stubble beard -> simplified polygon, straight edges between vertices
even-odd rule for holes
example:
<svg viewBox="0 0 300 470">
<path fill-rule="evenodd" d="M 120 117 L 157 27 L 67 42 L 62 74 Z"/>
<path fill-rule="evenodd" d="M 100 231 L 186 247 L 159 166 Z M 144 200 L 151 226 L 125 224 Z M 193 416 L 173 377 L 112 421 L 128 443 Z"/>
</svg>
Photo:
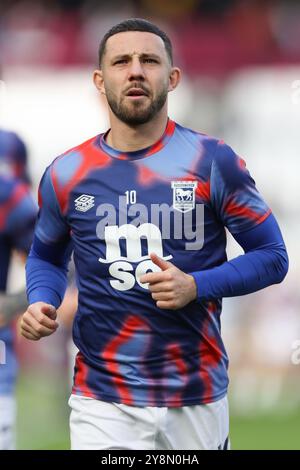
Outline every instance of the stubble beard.
<svg viewBox="0 0 300 470">
<path fill-rule="evenodd" d="M 155 116 L 162 108 L 166 101 L 168 93 L 168 89 L 162 89 L 154 100 L 148 95 L 140 100 L 133 100 L 123 95 L 120 101 L 118 102 L 114 95 L 108 89 L 106 92 L 106 97 L 109 105 L 113 113 L 124 123 L 134 126 L 144 124 L 152 120 Z"/>
</svg>

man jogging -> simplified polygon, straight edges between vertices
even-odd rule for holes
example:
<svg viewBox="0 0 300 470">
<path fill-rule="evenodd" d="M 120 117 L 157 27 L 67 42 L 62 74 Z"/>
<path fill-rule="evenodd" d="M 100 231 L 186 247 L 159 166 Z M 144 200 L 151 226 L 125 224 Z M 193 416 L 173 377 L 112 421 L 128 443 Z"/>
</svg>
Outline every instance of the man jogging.
<svg viewBox="0 0 300 470">
<path fill-rule="evenodd" d="M 73 327 L 73 339 L 79 350 L 76 360 L 73 391 L 69 401 L 72 410 L 70 420 L 72 449 L 227 449 L 228 443 L 227 356 L 220 334 L 220 319 L 222 298 L 250 293 L 282 281 L 288 269 L 288 258 L 278 225 L 270 209 L 259 194 L 243 160 L 223 141 L 181 126 L 168 117 L 167 95 L 179 84 L 181 71 L 173 66 L 172 47 L 168 36 L 156 26 L 142 19 L 129 19 L 111 28 L 101 41 L 99 52 L 99 69 L 94 72 L 94 83 L 107 100 L 110 120 L 110 129 L 57 157 L 46 170 L 40 184 L 40 210 L 31 252 L 27 262 L 27 290 L 30 305 L 22 320 L 22 335 L 34 341 L 51 334 L 57 329 L 56 310 L 64 297 L 68 260 L 73 249 L 79 289 L 78 308 Z M 225 226 L 231 233 L 246 253 L 227 262 Z"/>
</svg>

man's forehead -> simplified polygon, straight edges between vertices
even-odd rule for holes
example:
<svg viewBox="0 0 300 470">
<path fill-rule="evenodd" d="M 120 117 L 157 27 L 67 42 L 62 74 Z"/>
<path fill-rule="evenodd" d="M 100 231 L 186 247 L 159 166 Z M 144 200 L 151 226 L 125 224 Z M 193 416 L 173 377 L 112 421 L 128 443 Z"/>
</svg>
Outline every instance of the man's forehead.
<svg viewBox="0 0 300 470">
<path fill-rule="evenodd" d="M 137 55 L 145 54 L 149 54 L 153 53 L 161 56 L 165 53 L 163 40 L 155 34 L 147 32 L 131 31 L 126 32 L 118 33 L 108 38 L 107 42 L 106 53 L 111 57 L 122 54 L 139 54 Z"/>
</svg>

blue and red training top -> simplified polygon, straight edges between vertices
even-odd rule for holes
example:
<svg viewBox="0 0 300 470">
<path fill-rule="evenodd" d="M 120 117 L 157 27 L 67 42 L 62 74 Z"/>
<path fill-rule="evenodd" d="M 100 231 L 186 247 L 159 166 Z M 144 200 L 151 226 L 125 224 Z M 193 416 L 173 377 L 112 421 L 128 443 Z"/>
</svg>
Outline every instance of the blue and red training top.
<svg viewBox="0 0 300 470">
<path fill-rule="evenodd" d="M 9 269 L 13 251 L 16 250 L 26 254 L 29 252 L 33 237 L 34 229 L 37 213 L 37 206 L 32 196 L 30 188 L 24 181 L 10 176 L 5 176 L 0 174 L 0 293 L 6 292 Z M 0 328 L 0 339 L 3 349 L 5 346 L 5 364 L 0 364 L 0 395 L 8 395 L 13 393 L 17 374 L 17 364 L 14 347 L 14 333 L 12 325 Z"/>
<path fill-rule="evenodd" d="M 73 327 L 73 339 L 79 350 L 76 360 L 73 393 L 106 401 L 136 406 L 159 406 L 176 407 L 209 403 L 220 399 L 227 393 L 228 379 L 227 373 L 228 359 L 220 334 L 220 319 L 223 296 L 241 295 L 281 281 L 287 268 L 286 251 L 278 229 L 252 232 L 274 218 L 271 211 L 258 192 L 243 160 L 224 142 L 184 127 L 168 118 L 164 133 L 156 143 L 145 149 L 124 153 L 109 146 L 106 141 L 109 130 L 66 152 L 54 160 L 46 170 L 41 181 L 39 193 L 40 208 L 33 246 L 27 262 L 27 289 L 30 303 L 42 301 L 58 306 L 62 300 L 66 283 L 66 269 L 69 253 L 73 249 L 79 293 L 79 304 Z M 182 270 L 193 275 L 197 285 L 198 297 L 183 308 L 172 310 L 158 309 L 147 286 L 138 281 L 144 272 L 160 270 L 148 257 L 153 251 Z M 225 226 L 246 249 L 252 239 L 251 249 L 235 265 L 227 263 Z M 262 247 L 259 251 L 255 241 L 258 236 Z M 275 239 L 271 233 L 278 233 Z"/>
</svg>

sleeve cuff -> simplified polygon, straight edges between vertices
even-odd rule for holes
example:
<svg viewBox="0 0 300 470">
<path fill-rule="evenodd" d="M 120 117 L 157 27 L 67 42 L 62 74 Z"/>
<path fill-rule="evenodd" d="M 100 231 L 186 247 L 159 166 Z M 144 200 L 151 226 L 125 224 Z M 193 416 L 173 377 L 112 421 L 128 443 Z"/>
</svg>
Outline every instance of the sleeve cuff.
<svg viewBox="0 0 300 470">
<path fill-rule="evenodd" d="M 28 301 L 30 305 L 37 302 L 44 302 L 49 304 L 53 306 L 57 309 L 60 305 L 61 304 L 61 300 L 60 298 L 55 291 L 49 288 L 44 287 L 44 288 L 40 287 L 39 288 L 32 291 L 33 292 L 27 293 L 27 295 Z"/>
</svg>

